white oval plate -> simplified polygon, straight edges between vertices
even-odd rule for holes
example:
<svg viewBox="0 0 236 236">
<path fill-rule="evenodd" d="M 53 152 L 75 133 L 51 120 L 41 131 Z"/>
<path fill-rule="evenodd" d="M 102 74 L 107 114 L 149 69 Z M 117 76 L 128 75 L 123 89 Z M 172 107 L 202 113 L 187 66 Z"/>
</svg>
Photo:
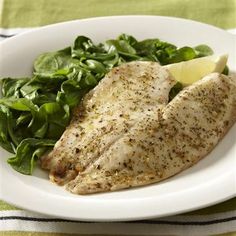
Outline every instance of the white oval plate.
<svg viewBox="0 0 236 236">
<path fill-rule="evenodd" d="M 207 206 L 236 196 L 236 183 L 235 179 L 236 167 L 236 124 L 227 135 L 213 151 L 213 152 L 193 167 L 163 182 L 143 187 L 120 191 L 84 196 L 74 195 L 48 181 L 47 173 L 37 169 L 32 176 L 26 176 L 13 171 L 6 162 L 9 154 L 0 148 L 0 198 L 17 206 L 37 212 L 64 218 L 83 220 L 110 221 L 130 220 L 157 217 L 180 213 Z M 107 39 L 116 37 L 122 33 L 130 34 L 140 39 L 156 37 L 180 46 L 192 46 L 204 43 L 212 47 L 216 54 L 229 54 L 229 63 L 230 69 L 236 71 L 236 40 L 234 36 L 220 29 L 201 23 L 177 18 L 153 16 L 119 16 L 117 17 L 105 17 L 68 22 L 47 26 L 6 40 L 0 44 L 0 77 L 9 76 L 25 76 L 31 74 L 33 61 L 40 53 L 53 50 L 57 50 L 72 44 L 77 35 L 86 35 L 96 42 L 101 42 Z"/>
</svg>

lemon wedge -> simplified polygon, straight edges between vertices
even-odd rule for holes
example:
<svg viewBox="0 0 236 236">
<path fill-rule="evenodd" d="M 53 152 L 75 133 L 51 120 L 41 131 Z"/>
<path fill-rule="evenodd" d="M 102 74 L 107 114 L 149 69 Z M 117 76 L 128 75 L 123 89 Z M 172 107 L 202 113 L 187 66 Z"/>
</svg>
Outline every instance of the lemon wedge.
<svg viewBox="0 0 236 236">
<path fill-rule="evenodd" d="M 212 73 L 213 72 L 217 72 L 222 73 L 226 65 L 228 57 L 228 55 L 223 55 L 219 56 L 215 55 L 211 55 L 213 56 L 209 56 L 190 60 L 178 63 L 171 64 L 164 66 L 164 67 L 168 69 L 175 79 L 180 82 L 184 85 L 186 86 L 191 84 L 199 80 L 208 74 Z"/>
</svg>

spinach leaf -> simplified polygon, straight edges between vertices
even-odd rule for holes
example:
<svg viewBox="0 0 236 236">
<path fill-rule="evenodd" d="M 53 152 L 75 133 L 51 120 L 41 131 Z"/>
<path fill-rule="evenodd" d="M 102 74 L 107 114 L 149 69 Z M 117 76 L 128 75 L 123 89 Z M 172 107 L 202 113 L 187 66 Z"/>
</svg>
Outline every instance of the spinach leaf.
<svg viewBox="0 0 236 236">
<path fill-rule="evenodd" d="M 194 48 L 194 49 L 197 55 L 197 57 L 202 57 L 212 55 L 214 52 L 213 51 L 209 46 L 202 44 L 203 45 L 199 45 L 195 47 Z"/>
<path fill-rule="evenodd" d="M 0 100 L 0 104 L 4 105 L 12 109 L 20 111 L 37 111 L 38 108 L 29 100 L 25 98 L 15 98 L 9 97 L 11 98 L 1 98 Z"/>
<path fill-rule="evenodd" d="M 83 90 L 82 92 L 80 85 L 75 82 L 77 81 L 71 80 L 66 80 L 62 85 L 61 90 L 57 95 L 57 101 L 61 103 L 62 104 L 66 104 L 70 107 L 74 107 L 78 102 L 79 98 L 80 100 L 83 94 Z"/>
<path fill-rule="evenodd" d="M 157 49 L 156 45 L 159 43 L 159 39 L 147 39 L 136 43 L 135 46 L 136 52 L 137 50 L 137 55 L 138 55 L 146 60 L 154 61 L 158 61 L 156 54 Z"/>
<path fill-rule="evenodd" d="M 93 72 L 95 74 L 102 74 L 103 76 L 108 72 L 104 65 L 100 62 L 95 60 L 89 59 L 88 61 L 87 59 L 83 65 L 83 67 L 84 67 L 89 71 Z"/>
<path fill-rule="evenodd" d="M 78 36 L 75 41 L 71 51 L 71 54 L 72 58 L 76 58 L 80 59 L 82 58 L 100 60 L 104 60 L 110 58 L 111 55 L 107 54 L 102 47 L 96 46 L 94 44 L 91 39 L 88 38 L 84 36 Z"/>
<path fill-rule="evenodd" d="M 10 112 L 8 108 L 3 105 L 0 105 L 0 145 L 6 150 L 12 153 L 14 153 L 14 149 L 12 141 L 9 134 L 8 127 L 9 120 L 10 116 Z"/>
<path fill-rule="evenodd" d="M 20 89 L 20 88 L 30 80 L 29 78 L 20 78 L 16 79 L 10 78 L 5 78 L 1 80 L 1 84 L 2 92 L 3 97 L 12 97 L 19 98 L 21 96 Z"/>
<path fill-rule="evenodd" d="M 183 48 L 177 49 L 169 54 L 169 58 L 167 59 L 165 63 L 169 64 L 173 63 L 177 63 L 182 61 L 186 61 L 196 58 L 197 54 L 196 56 L 195 50 L 189 47 L 181 47 Z"/>
<path fill-rule="evenodd" d="M 223 74 L 228 75 L 229 73 L 229 69 L 227 65 L 226 65 L 222 73 Z"/>
<path fill-rule="evenodd" d="M 183 89 L 183 85 L 179 82 L 177 82 L 171 89 L 169 95 L 169 101 L 170 101 Z"/>
<path fill-rule="evenodd" d="M 62 76 L 66 75 L 68 73 L 68 69 L 71 63 L 70 47 L 69 47 L 62 50 L 55 52 L 50 52 L 42 54 L 35 60 L 34 65 L 34 74 L 40 75 L 44 77 L 52 77 L 57 75 Z"/>
<path fill-rule="evenodd" d="M 118 54 L 124 57 L 128 59 L 126 60 L 138 59 L 139 57 L 140 56 L 136 55 L 136 51 L 127 41 L 123 40 L 108 40 L 107 42 L 106 40 L 105 47 L 107 48 L 111 48 L 113 46 Z"/>
<path fill-rule="evenodd" d="M 48 149 L 53 147 L 55 143 L 55 140 L 49 140 L 45 139 L 37 140 L 39 139 L 27 138 L 29 139 L 24 139 L 18 146 L 16 151 L 16 155 L 13 157 L 8 159 L 8 163 L 17 171 L 23 174 L 27 174 L 28 175 L 32 174 L 35 163 L 39 157 L 43 155 Z"/>
</svg>

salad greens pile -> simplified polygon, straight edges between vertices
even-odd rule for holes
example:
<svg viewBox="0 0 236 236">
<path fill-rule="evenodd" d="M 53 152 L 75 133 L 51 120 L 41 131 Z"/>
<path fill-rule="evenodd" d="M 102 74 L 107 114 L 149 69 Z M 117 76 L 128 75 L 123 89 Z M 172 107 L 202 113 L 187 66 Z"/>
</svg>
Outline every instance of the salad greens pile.
<svg viewBox="0 0 236 236">
<path fill-rule="evenodd" d="M 8 151 L 14 154 L 13 158 L 8 158 L 8 162 L 15 170 L 24 174 L 32 174 L 33 169 L 36 162 L 44 153 L 51 150 L 56 142 L 60 137 L 68 124 L 69 124 L 73 108 L 78 104 L 83 96 L 90 90 L 95 87 L 108 71 L 114 67 L 126 62 L 138 60 L 145 61 L 156 61 L 163 65 L 190 60 L 194 58 L 206 56 L 213 54 L 213 51 L 207 45 L 200 45 L 194 48 L 186 47 L 177 48 L 176 46 L 158 39 L 147 39 L 142 41 L 138 41 L 133 37 L 122 33 L 117 39 L 111 39 L 97 45 L 94 44 L 91 39 L 84 36 L 78 36 L 74 42 L 73 46 L 54 52 L 50 52 L 42 54 L 35 60 L 33 74 L 31 78 L 2 78 L 1 85 L 2 98 L 0 98 L 0 145 Z M 181 84 L 177 83 L 170 93 L 170 100 L 182 89 Z"/>
</svg>

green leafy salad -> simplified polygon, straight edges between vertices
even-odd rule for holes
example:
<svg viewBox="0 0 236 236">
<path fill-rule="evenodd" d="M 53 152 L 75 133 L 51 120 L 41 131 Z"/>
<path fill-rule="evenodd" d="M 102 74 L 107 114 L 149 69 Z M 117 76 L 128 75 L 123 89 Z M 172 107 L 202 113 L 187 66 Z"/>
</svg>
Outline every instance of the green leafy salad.
<svg viewBox="0 0 236 236">
<path fill-rule="evenodd" d="M 106 40 L 108 41 L 95 45 L 92 40 L 84 36 L 78 36 L 74 42 L 73 46 L 54 52 L 48 52 L 41 55 L 35 60 L 34 64 L 32 77 L 20 78 L 2 78 L 1 81 L 0 116 L 0 144 L 4 149 L 13 154 L 13 157 L 9 158 L 8 162 L 15 170 L 24 174 L 31 174 L 38 159 L 46 152 L 50 151 L 56 142 L 60 137 L 69 123 L 73 109 L 87 92 L 96 86 L 101 79 L 114 67 L 126 62 L 139 60 L 144 61 L 156 61 L 163 65 L 184 61 L 213 54 L 213 51 L 207 45 L 201 45 L 194 47 L 185 47 L 177 48 L 176 46 L 158 39 L 147 39 L 142 41 L 138 41 L 133 37 L 122 33 L 117 39 Z M 182 85 L 177 83 L 170 93 L 170 100 L 182 89 Z"/>
</svg>

